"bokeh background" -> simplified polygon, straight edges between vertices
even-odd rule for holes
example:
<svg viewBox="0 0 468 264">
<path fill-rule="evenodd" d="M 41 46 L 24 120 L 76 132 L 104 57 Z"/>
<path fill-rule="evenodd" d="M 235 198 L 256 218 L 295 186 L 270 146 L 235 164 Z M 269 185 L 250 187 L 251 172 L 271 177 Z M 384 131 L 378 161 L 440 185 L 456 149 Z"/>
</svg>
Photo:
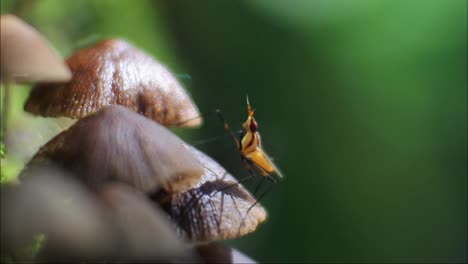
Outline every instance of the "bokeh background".
<svg viewBox="0 0 468 264">
<path fill-rule="evenodd" d="M 175 72 L 187 88 L 204 114 L 221 108 L 233 128 L 239 129 L 246 116 L 245 97 L 247 93 L 256 112 L 265 148 L 286 175 L 262 201 L 269 213 L 269 220 L 253 234 L 237 240 L 228 242 L 258 261 L 271 262 L 299 261 L 304 262 L 466 262 L 467 248 L 467 0 L 422 0 L 352 1 L 338 0 L 268 1 L 188 1 L 108 0 L 88 1 L 36 0 L 1 0 L 1 13 L 15 13 L 42 32 L 65 58 L 81 47 L 109 37 L 123 38 L 153 55 Z M 11 151 L 2 165 L 2 177 L 12 177 L 40 146 L 56 133 L 62 125 L 54 120 L 32 117 L 21 110 L 30 87 L 24 86 L 14 90 L 7 142 Z M 246 177 L 233 144 L 228 137 L 222 137 L 214 143 L 199 145 L 239 178 Z M 207 115 L 204 128 L 177 132 L 189 142 L 224 134 L 222 126 L 214 115 Z"/>
</svg>

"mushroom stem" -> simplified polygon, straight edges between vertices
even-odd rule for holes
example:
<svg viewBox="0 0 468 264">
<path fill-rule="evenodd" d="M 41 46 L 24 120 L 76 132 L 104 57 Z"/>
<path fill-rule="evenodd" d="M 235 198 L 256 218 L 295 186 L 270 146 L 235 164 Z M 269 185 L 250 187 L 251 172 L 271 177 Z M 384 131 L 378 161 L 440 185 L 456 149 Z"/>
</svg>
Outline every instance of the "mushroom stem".
<svg viewBox="0 0 468 264">
<path fill-rule="evenodd" d="M 6 130 L 9 111 L 10 105 L 10 98 L 9 100 L 10 94 L 10 81 L 8 78 L 7 80 L 3 82 L 4 86 L 4 92 L 2 106 L 2 113 L 1 120 L 2 118 L 1 125 L 1 135 L 0 135 L 2 144 L 3 143 L 5 143 Z"/>
</svg>

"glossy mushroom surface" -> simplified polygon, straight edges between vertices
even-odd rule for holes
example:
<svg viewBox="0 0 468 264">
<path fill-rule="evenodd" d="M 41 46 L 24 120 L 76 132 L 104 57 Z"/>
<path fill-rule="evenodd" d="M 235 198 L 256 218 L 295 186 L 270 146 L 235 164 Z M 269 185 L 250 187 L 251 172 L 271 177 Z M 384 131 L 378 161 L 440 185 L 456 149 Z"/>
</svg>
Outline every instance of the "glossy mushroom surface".
<svg viewBox="0 0 468 264">
<path fill-rule="evenodd" d="M 215 161 L 197 149 L 190 147 L 190 149 L 204 167 L 204 173 L 199 183 L 191 189 L 182 193 L 169 193 L 161 191 L 151 197 L 163 207 L 177 225 L 182 236 L 193 242 L 201 242 L 231 239 L 243 236 L 256 230 L 259 224 L 265 221 L 267 214 L 265 210 L 247 190 L 231 175 L 221 166 Z"/>
<path fill-rule="evenodd" d="M 197 159 L 177 136 L 164 127 L 122 106 L 110 106 L 95 114 L 80 120 L 68 129 L 55 137 L 42 147 L 30 162 L 30 164 L 45 163 L 51 162 L 58 165 L 73 173 L 90 187 L 95 189 L 109 182 L 117 181 L 129 184 L 139 190 L 147 192 L 162 188 L 170 192 L 178 192 L 188 190 L 197 183 L 203 173 L 203 168 Z"/>
<path fill-rule="evenodd" d="M 200 114 L 197 108 L 186 91 L 178 81 L 175 76 L 160 63 L 144 52 L 122 40 L 110 39 L 101 42 L 91 47 L 80 50 L 67 59 L 67 64 L 73 73 L 73 78 L 67 83 L 57 84 L 45 83 L 36 85 L 31 92 L 25 106 L 26 111 L 44 116 L 65 116 L 73 118 L 82 118 L 107 106 L 114 105 L 122 105 L 164 125 L 197 126 L 201 124 Z"/>
</svg>

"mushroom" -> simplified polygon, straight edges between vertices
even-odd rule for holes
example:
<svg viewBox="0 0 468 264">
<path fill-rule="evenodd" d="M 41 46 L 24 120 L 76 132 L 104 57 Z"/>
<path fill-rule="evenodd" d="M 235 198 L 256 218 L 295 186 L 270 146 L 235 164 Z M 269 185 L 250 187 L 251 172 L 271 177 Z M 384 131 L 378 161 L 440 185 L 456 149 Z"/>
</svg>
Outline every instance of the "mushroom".
<svg viewBox="0 0 468 264">
<path fill-rule="evenodd" d="M 192 147 L 189 147 L 194 156 L 196 156 L 204 168 L 204 173 L 198 184 L 188 191 L 179 193 L 169 193 L 163 190 L 152 195 L 152 199 L 161 205 L 171 217 L 178 226 L 179 233 L 194 243 L 238 238 L 252 232 L 265 220 L 267 215 L 265 210 L 240 183 L 215 161 L 200 151 Z"/>
<path fill-rule="evenodd" d="M 249 263 L 253 264 L 258 263 L 252 259 L 236 249 L 227 246 L 221 243 L 217 242 L 213 242 L 207 244 L 199 245 L 195 247 L 196 252 L 203 261 L 205 263 L 241 263 L 245 264 Z"/>
<path fill-rule="evenodd" d="M 198 161 L 177 136 L 164 127 L 122 106 L 110 106 L 94 114 L 81 119 L 68 129 L 55 137 L 43 146 L 28 164 L 55 163 L 72 172 L 90 187 L 96 189 L 110 181 L 118 181 L 129 184 L 139 190 L 147 192 L 162 188 L 170 192 L 178 192 L 187 190 L 197 183 L 203 173 L 203 168 Z"/>
<path fill-rule="evenodd" d="M 146 261 L 160 257 L 177 261 L 194 260 L 190 246 L 206 262 L 219 260 L 230 263 L 238 259 L 237 252 L 221 245 L 201 246 L 207 242 L 236 238 L 254 231 L 266 218 L 266 211 L 226 170 L 205 154 L 186 144 L 164 127 L 122 106 L 110 106 L 80 120 L 43 146 L 28 164 L 20 177 L 24 182 L 36 177 L 37 166 L 58 166 L 66 171 L 65 179 L 76 179 L 85 184 L 98 200 L 99 208 L 106 208 L 105 218 L 112 230 L 113 235 L 110 244 L 96 252 L 86 252 L 86 256 L 101 257 L 103 254 L 117 260 L 129 260 Z M 40 257 L 44 260 L 56 259 L 67 260 L 71 255 L 74 259 L 83 260 L 67 244 L 62 247 L 59 237 L 52 236 L 52 241 Z M 66 188 L 52 185 L 63 192 L 67 192 Z M 181 244 L 179 238 L 190 243 Z M 122 248 L 122 252 L 117 252 L 114 248 Z M 151 248 L 155 244 L 159 248 Z"/>
<path fill-rule="evenodd" d="M 96 200 L 91 192 L 76 180 L 69 176 L 67 172 L 54 166 L 31 166 L 26 172 L 30 177 L 25 177 L 21 184 L 15 185 L 2 185 L 0 214 L 1 231 L 0 233 L 2 252 L 11 256 L 18 262 L 31 262 L 38 252 L 33 252 L 28 256 L 21 252 L 23 248 L 32 242 L 32 238 L 40 234 L 45 237 L 45 244 L 54 250 L 48 254 L 59 255 L 65 255 L 69 258 L 79 256 L 83 258 L 92 257 L 99 258 L 111 254 L 113 248 L 115 248 L 113 236 L 116 230 L 113 225 L 109 223 L 109 218 L 104 209 Z"/>
<path fill-rule="evenodd" d="M 36 85 L 31 92 L 25 106 L 26 111 L 44 116 L 67 116 L 73 118 L 81 118 L 106 106 L 119 104 L 158 122 L 163 125 L 198 126 L 202 120 L 198 110 L 185 90 L 173 75 L 164 66 L 142 51 L 122 40 L 110 39 L 101 42 L 91 47 L 80 50 L 66 60 L 73 73 L 73 77 L 70 82 L 58 84 L 45 83 Z"/>
<path fill-rule="evenodd" d="M 53 82 L 68 81 L 71 77 L 71 72 L 60 57 L 51 47 L 43 36 L 38 31 L 15 16 L 10 14 L 0 15 L 1 27 L 1 78 L 2 82 L 13 81 L 19 83 L 27 83 L 43 81 Z"/>
<path fill-rule="evenodd" d="M 119 261 L 161 261 L 179 258 L 188 258 L 193 260 L 195 256 L 192 253 L 189 245 L 180 240 L 172 225 L 163 211 L 143 194 L 127 185 L 120 183 L 112 183 L 103 186 L 98 192 L 98 197 L 107 207 L 111 209 L 111 216 L 118 227 L 120 232 L 118 240 L 122 252 L 114 254 L 114 258 Z"/>
<path fill-rule="evenodd" d="M 141 193 L 127 185 L 119 183 L 104 184 L 97 192 L 91 192 L 81 183 L 72 177 L 65 171 L 50 165 L 31 166 L 25 171 L 28 175 L 21 185 L 4 187 L 1 194 L 1 239 L 2 253 L 10 254 L 17 262 L 30 262 L 34 260 L 41 262 L 72 262 L 132 261 L 166 261 L 178 258 L 196 259 L 190 247 L 177 237 L 175 230 L 169 222 L 165 213 Z M 20 250 L 37 234 L 41 234 L 45 238 L 40 251 L 26 257 Z"/>
<path fill-rule="evenodd" d="M 0 29 L 1 51 L 0 58 L 1 74 L 0 78 L 5 88 L 4 100 L 2 110 L 2 118 L 3 122 L 2 127 L 2 142 L 6 131 L 6 121 L 8 117 L 9 103 L 9 85 L 12 83 L 30 83 L 42 81 L 53 82 L 61 82 L 70 80 L 71 76 L 70 71 L 61 58 L 51 47 L 43 36 L 38 31 L 15 16 L 10 14 L 0 15 L 1 31 Z"/>
</svg>

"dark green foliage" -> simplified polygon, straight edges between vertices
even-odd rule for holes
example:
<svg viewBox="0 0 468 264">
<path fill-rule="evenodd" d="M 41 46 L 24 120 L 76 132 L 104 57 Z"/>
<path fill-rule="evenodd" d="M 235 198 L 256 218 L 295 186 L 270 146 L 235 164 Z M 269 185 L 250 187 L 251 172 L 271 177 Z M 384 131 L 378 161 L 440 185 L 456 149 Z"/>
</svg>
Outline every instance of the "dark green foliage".
<svg viewBox="0 0 468 264">
<path fill-rule="evenodd" d="M 177 73 L 191 76 L 190 80 L 182 80 L 188 87 L 202 113 L 221 108 L 234 131 L 240 128 L 246 116 L 245 97 L 247 92 L 254 108 L 265 150 L 273 156 L 285 175 L 285 180 L 276 185 L 263 202 L 269 213 L 269 220 L 253 234 L 234 243 L 238 248 L 259 261 L 358 262 L 466 262 L 467 147 L 467 2 L 463 0 L 313 1 L 181 1 L 70 1 L 50 0 L 34 2 L 23 17 L 41 30 L 64 55 L 94 40 L 112 36 L 125 38 L 159 58 Z M 204 148 L 234 175 L 247 176 L 232 142 L 227 138 Z M 205 127 L 192 137 L 201 139 L 223 134 L 222 125 L 213 118 L 207 118 Z M 21 111 L 23 97 L 17 96 L 11 120 L 24 115 Z M 2 0 L 3 12 L 8 12 L 12 1 Z"/>
</svg>

